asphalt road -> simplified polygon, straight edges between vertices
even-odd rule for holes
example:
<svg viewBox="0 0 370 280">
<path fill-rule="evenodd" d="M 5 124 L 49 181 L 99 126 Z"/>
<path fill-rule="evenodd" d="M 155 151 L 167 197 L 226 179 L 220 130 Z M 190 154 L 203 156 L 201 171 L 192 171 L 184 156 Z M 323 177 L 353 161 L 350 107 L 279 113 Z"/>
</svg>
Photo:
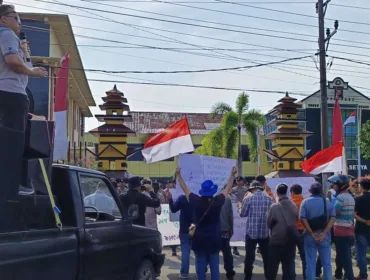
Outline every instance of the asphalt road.
<svg viewBox="0 0 370 280">
<path fill-rule="evenodd" d="M 172 251 L 168 248 L 164 249 L 164 253 L 166 254 L 166 259 L 164 267 L 162 269 L 162 275 L 157 279 L 166 280 L 175 280 L 179 279 L 180 263 L 180 257 L 179 246 L 178 249 L 178 257 L 172 257 Z M 245 250 L 239 248 L 240 256 L 234 256 L 234 262 L 235 270 L 237 274 L 234 279 L 237 280 L 244 280 L 244 266 Z M 265 279 L 263 273 L 263 265 L 262 260 L 260 254 L 256 254 L 256 260 L 254 266 L 254 280 L 260 280 Z M 190 275 L 189 279 L 197 279 L 195 272 L 194 259 L 194 255 L 192 252 L 191 259 Z M 296 258 L 296 266 L 297 280 L 304 279 L 300 275 L 302 274 L 302 270 L 301 265 L 299 258 Z M 221 280 L 226 280 L 225 272 L 223 266 L 223 262 L 222 255 L 220 255 L 220 264 Z M 208 279 L 210 279 L 210 275 L 208 275 Z M 281 271 L 278 272 L 281 275 Z M 279 279 L 281 276 L 278 276 Z"/>
</svg>

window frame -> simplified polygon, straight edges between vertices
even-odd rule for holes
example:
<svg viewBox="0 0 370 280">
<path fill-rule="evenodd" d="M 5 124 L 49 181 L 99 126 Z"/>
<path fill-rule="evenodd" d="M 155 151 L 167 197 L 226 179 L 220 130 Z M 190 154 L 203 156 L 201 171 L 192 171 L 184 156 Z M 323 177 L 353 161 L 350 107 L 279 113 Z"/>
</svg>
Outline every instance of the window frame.
<svg viewBox="0 0 370 280">
<path fill-rule="evenodd" d="M 85 225 L 96 224 L 116 223 L 119 222 L 127 220 L 127 216 L 123 210 L 123 207 L 119 199 L 118 195 L 110 181 L 107 177 L 98 175 L 99 174 L 93 174 L 85 172 L 79 172 L 78 175 L 79 184 L 81 201 L 81 207 L 82 207 L 81 211 L 83 214 L 83 221 Z M 117 216 L 115 221 L 102 221 L 91 223 L 86 223 L 85 209 L 83 189 L 82 188 L 81 179 L 86 177 L 95 179 L 99 179 L 103 181 L 106 185 L 111 193 L 112 197 L 114 200 L 120 212 L 121 216 L 119 219 Z"/>
</svg>

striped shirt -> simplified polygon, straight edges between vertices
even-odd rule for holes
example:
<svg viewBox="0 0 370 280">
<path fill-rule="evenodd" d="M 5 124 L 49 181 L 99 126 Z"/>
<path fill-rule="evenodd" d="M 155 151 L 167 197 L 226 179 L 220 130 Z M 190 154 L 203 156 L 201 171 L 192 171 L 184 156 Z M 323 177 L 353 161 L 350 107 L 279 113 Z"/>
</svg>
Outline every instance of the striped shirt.
<svg viewBox="0 0 370 280">
<path fill-rule="evenodd" d="M 354 236 L 354 213 L 355 201 L 352 195 L 347 191 L 338 194 L 335 202 L 336 220 L 334 226 L 334 236 Z"/>
</svg>

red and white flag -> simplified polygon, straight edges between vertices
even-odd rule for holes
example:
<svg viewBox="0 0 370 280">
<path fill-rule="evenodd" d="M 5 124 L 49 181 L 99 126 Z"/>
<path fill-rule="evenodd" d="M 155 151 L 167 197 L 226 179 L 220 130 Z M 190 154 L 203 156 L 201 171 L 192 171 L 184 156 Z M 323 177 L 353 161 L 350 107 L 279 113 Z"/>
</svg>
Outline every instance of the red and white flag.
<svg viewBox="0 0 370 280">
<path fill-rule="evenodd" d="M 322 173 L 334 172 L 335 173 L 342 172 L 343 166 L 343 142 L 338 142 L 338 143 L 326 149 L 320 151 L 313 156 L 307 160 L 301 163 L 301 166 L 304 172 L 308 174 L 314 174 L 314 175 Z"/>
<path fill-rule="evenodd" d="M 147 163 L 152 163 L 164 160 L 178 155 L 182 153 L 186 153 L 194 151 L 194 147 L 192 141 L 189 126 L 186 117 L 172 124 L 168 127 L 162 132 L 153 136 L 146 141 L 142 153 L 143 157 L 146 159 Z"/>
<path fill-rule="evenodd" d="M 352 112 L 348 119 L 344 122 L 344 126 L 345 126 L 352 123 L 356 123 L 356 111 L 355 111 L 353 112 Z"/>
<path fill-rule="evenodd" d="M 68 146 L 67 125 L 67 111 L 68 105 L 67 100 L 68 88 L 69 66 L 70 56 L 68 51 L 61 59 L 60 64 L 60 68 L 58 72 L 58 76 L 56 81 L 55 94 L 54 116 L 55 122 L 55 135 L 54 146 L 53 161 L 61 160 L 65 160 L 67 158 L 69 145 Z"/>
</svg>

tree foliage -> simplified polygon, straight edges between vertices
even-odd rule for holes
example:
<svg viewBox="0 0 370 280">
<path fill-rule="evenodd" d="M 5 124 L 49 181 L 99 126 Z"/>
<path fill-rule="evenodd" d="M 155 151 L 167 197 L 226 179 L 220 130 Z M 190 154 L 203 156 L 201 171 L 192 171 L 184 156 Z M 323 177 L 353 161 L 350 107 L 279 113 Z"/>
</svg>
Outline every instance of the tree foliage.
<svg viewBox="0 0 370 280">
<path fill-rule="evenodd" d="M 264 115 L 258 110 L 253 109 L 249 110 L 249 96 L 242 92 L 237 98 L 234 110 L 229 104 L 221 102 L 214 105 L 210 114 L 213 118 L 218 115 L 222 114 L 223 116 L 220 126 L 203 138 L 201 147 L 197 148 L 195 152 L 196 154 L 237 159 L 238 151 L 238 126 L 240 125 L 247 133 L 247 143 L 249 148 L 251 161 L 257 161 L 257 133 L 258 127 L 265 125 L 266 121 Z"/>
<path fill-rule="evenodd" d="M 360 133 L 360 143 L 361 153 L 365 159 L 370 159 L 370 120 L 368 120 L 362 127 Z"/>
</svg>

